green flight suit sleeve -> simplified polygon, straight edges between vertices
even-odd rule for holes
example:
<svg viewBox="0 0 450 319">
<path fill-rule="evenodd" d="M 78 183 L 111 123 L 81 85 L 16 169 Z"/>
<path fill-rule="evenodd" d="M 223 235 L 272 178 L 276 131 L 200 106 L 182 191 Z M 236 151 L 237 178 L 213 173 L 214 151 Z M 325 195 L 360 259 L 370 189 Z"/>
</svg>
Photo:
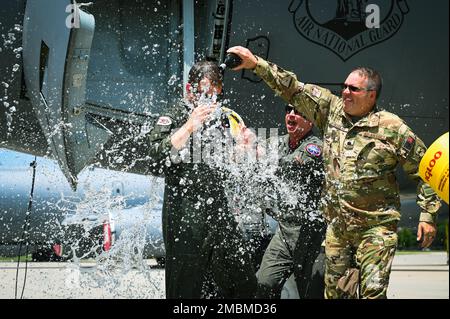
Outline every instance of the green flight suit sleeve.
<svg viewBox="0 0 450 319">
<path fill-rule="evenodd" d="M 180 111 L 175 108 L 163 116 L 159 117 L 155 124 L 147 136 L 148 142 L 148 153 L 150 157 L 149 171 L 152 175 L 161 176 L 165 176 L 170 170 L 174 170 L 177 166 L 179 153 L 176 149 L 172 147 L 171 138 L 172 134 L 183 124 L 180 120 Z"/>
<path fill-rule="evenodd" d="M 258 62 L 254 70 L 255 73 L 265 81 L 267 85 L 286 101 L 291 104 L 310 121 L 323 132 L 325 127 L 332 103 L 338 98 L 326 89 L 315 85 L 305 84 L 299 81 L 294 73 L 285 70 L 275 64 L 258 57 Z"/>
<path fill-rule="evenodd" d="M 417 203 L 421 210 L 419 221 L 423 222 L 436 223 L 437 212 L 441 206 L 440 200 L 434 190 L 420 178 L 418 171 L 420 162 L 427 149 L 422 140 L 415 135 L 407 125 L 403 123 L 398 130 L 399 133 L 396 142 L 396 146 L 402 167 L 405 172 L 412 180 L 418 184 L 417 189 Z"/>
</svg>

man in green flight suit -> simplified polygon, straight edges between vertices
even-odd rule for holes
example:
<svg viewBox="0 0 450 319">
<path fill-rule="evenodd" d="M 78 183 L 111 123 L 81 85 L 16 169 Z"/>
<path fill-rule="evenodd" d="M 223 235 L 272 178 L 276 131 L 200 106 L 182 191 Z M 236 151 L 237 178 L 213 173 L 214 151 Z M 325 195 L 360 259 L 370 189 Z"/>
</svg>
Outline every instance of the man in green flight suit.
<svg viewBox="0 0 450 319">
<path fill-rule="evenodd" d="M 421 210 L 418 228 L 418 240 L 422 240 L 422 247 L 428 247 L 432 242 L 436 233 L 436 215 L 441 204 L 437 196 L 430 186 L 421 181 L 418 174 L 418 167 L 427 147 L 397 115 L 384 111 L 380 111 L 376 103 L 381 91 L 382 83 L 380 75 L 371 68 L 361 67 L 354 70 L 349 74 L 343 85 L 341 97 L 335 96 L 327 89 L 298 81 L 294 73 L 284 70 L 276 65 L 254 55 L 246 48 L 238 46 L 230 48 L 228 52 L 236 54 L 242 58 L 242 64 L 233 70 L 252 69 L 259 76 L 279 95 L 315 124 L 322 131 L 324 144 L 323 155 L 325 163 L 326 179 L 325 189 L 328 197 L 323 213 L 327 219 L 325 293 L 325 298 L 356 298 L 355 289 L 344 290 L 354 285 L 345 282 L 347 278 L 356 278 L 360 298 L 386 298 L 391 267 L 397 244 L 397 225 L 400 218 L 400 203 L 399 188 L 395 173 L 396 167 L 400 164 L 408 176 L 418 183 L 417 194 L 417 202 Z"/>
<path fill-rule="evenodd" d="M 289 276 L 294 273 L 300 299 L 310 298 L 319 299 L 323 298 L 324 281 L 323 276 L 323 266 L 318 259 L 316 266 L 315 264 L 320 252 L 326 226 L 321 211 L 321 200 L 324 175 L 322 156 L 322 141 L 312 133 L 313 124 L 304 117 L 290 105 L 286 105 L 285 122 L 288 134 L 280 137 L 278 146 L 279 166 L 278 172 L 282 183 L 287 186 L 283 191 L 295 192 L 298 203 L 290 204 L 283 200 L 283 193 L 279 194 L 278 207 L 277 211 L 267 212 L 278 221 L 278 227 L 275 234 L 266 250 L 260 267 L 257 273 L 258 285 L 257 298 L 280 298 L 283 285 Z M 312 271 L 317 268 L 317 272 Z"/>
<path fill-rule="evenodd" d="M 243 243 L 242 234 L 238 231 L 236 222 L 229 210 L 222 182 L 225 177 L 225 173 L 206 164 L 204 158 L 198 158 L 198 152 L 209 140 L 202 135 L 208 127 L 221 122 L 218 118 L 214 119 L 213 114 L 219 107 L 216 97 L 222 93 L 222 73 L 214 62 L 198 62 L 190 70 L 186 98 L 159 117 L 154 127 L 149 134 L 149 154 L 151 158 L 150 173 L 165 177 L 165 188 L 163 208 L 163 234 L 166 252 L 166 298 L 195 298 L 210 297 L 204 290 L 211 286 L 207 279 L 211 278 L 218 290 L 212 297 L 227 298 L 253 298 L 256 288 L 256 276 L 249 257 L 241 247 Z M 195 139 L 202 142 L 201 148 L 196 148 Z"/>
</svg>

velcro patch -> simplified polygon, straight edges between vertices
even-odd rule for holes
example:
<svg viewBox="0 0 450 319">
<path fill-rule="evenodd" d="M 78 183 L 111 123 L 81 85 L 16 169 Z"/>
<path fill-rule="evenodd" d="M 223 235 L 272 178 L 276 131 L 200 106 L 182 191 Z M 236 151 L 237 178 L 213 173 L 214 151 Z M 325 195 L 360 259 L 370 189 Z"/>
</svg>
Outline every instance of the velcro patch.
<svg viewBox="0 0 450 319">
<path fill-rule="evenodd" d="M 415 143 L 415 141 L 414 137 L 410 136 L 407 138 L 406 138 L 403 144 L 402 148 L 408 155 L 410 151 L 411 151 Z"/>
<path fill-rule="evenodd" d="M 159 118 L 157 122 L 157 125 L 167 126 L 172 124 L 172 120 L 168 117 L 167 116 L 163 116 Z"/>
<path fill-rule="evenodd" d="M 280 81 L 280 82 L 285 88 L 289 88 L 292 82 L 292 78 L 289 76 L 287 76 L 283 78 Z"/>
<path fill-rule="evenodd" d="M 305 148 L 306 151 L 313 156 L 318 157 L 321 155 L 322 151 L 320 147 L 316 144 L 310 143 Z"/>
<path fill-rule="evenodd" d="M 319 98 L 320 98 L 322 91 L 316 87 L 314 86 L 313 85 L 311 93 L 314 97 Z"/>
</svg>

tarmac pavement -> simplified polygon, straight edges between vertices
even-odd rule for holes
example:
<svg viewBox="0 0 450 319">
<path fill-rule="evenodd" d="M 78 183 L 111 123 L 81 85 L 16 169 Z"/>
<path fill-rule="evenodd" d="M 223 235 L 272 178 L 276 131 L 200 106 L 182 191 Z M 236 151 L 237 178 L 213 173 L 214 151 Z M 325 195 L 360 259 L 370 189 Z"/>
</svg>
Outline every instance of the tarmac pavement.
<svg viewBox="0 0 450 319">
<path fill-rule="evenodd" d="M 147 260 L 146 264 L 113 266 L 109 265 L 97 265 L 93 263 L 83 263 L 79 266 L 71 263 L 28 263 L 26 282 L 23 298 L 28 299 L 115 299 L 119 298 L 132 299 L 163 299 L 165 295 L 164 288 L 164 269 L 156 267 L 155 261 Z M 397 254 L 393 263 L 388 298 L 395 299 L 449 299 L 449 267 L 447 263 L 447 254 L 443 252 L 421 252 L 412 254 Z M 17 264 L 13 262 L 0 262 L 0 299 L 14 299 L 16 294 L 20 298 L 22 291 L 25 269 L 25 263 L 20 264 L 16 291 L 16 280 Z M 288 298 L 295 297 L 295 293 L 285 294 L 283 295 Z"/>
<path fill-rule="evenodd" d="M 390 285 L 388 291 L 388 298 L 393 299 L 449 299 L 449 270 L 447 253 L 443 252 L 422 252 L 424 253 L 406 254 L 397 254 L 394 258 L 390 280 Z"/>
</svg>

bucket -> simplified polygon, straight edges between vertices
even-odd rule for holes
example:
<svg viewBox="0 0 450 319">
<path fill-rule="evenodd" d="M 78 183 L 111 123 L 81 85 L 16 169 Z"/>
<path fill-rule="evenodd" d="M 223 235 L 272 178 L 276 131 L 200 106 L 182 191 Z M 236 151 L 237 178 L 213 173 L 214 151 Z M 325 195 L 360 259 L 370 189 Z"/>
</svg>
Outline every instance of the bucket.
<svg viewBox="0 0 450 319">
<path fill-rule="evenodd" d="M 419 166 L 419 175 L 437 194 L 441 198 L 448 204 L 449 202 L 449 188 L 448 184 L 449 174 L 449 131 L 436 140 L 428 149 L 422 159 Z"/>
</svg>

